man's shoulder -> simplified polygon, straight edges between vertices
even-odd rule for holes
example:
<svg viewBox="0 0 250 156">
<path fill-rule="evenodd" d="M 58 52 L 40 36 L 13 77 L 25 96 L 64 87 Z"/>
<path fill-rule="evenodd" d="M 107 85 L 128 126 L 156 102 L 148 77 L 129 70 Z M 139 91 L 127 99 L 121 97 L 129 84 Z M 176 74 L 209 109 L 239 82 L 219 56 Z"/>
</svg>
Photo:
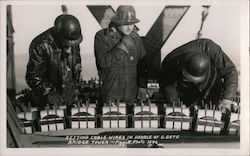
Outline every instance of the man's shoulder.
<svg viewBox="0 0 250 156">
<path fill-rule="evenodd" d="M 175 54 L 178 53 L 178 55 L 183 55 L 187 53 L 202 52 L 206 52 L 210 50 L 212 48 L 210 47 L 215 47 L 219 45 L 217 44 L 212 40 L 207 38 L 202 38 L 200 39 L 196 39 L 188 42 L 180 46 L 173 50 L 170 54 L 175 53 Z"/>
<path fill-rule="evenodd" d="M 96 37 L 97 35 L 100 36 L 107 36 L 110 31 L 108 28 L 105 28 L 100 30 L 96 33 Z"/>
<path fill-rule="evenodd" d="M 37 46 L 46 45 L 52 44 L 54 39 L 53 38 L 53 34 L 52 36 L 53 30 L 53 28 L 51 28 L 47 30 L 35 37 L 32 41 L 30 45 L 31 49 L 32 48 Z"/>
<path fill-rule="evenodd" d="M 185 45 L 193 45 L 199 47 L 199 46 L 210 45 L 217 45 L 213 40 L 206 38 L 200 38 L 202 39 L 197 39 L 189 42 Z"/>
</svg>

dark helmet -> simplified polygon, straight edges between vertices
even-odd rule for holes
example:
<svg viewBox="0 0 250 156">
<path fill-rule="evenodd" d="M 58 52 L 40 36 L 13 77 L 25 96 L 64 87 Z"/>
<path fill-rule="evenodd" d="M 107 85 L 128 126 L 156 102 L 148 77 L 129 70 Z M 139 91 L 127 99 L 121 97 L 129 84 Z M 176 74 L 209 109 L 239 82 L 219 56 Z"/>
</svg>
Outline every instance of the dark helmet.
<svg viewBox="0 0 250 156">
<path fill-rule="evenodd" d="M 80 24 L 78 20 L 75 16 L 67 14 L 58 16 L 55 21 L 54 24 L 55 29 L 58 34 L 60 38 L 63 43 L 64 44 L 68 46 L 73 46 L 77 45 L 82 42 L 83 37 L 82 37 Z"/>
<path fill-rule="evenodd" d="M 136 15 L 134 7 L 129 5 L 120 5 L 117 9 L 117 10 L 115 14 L 111 19 L 112 22 L 123 25 L 127 25 L 137 23 L 140 21 L 136 18 Z"/>
<path fill-rule="evenodd" d="M 210 62 L 208 57 L 200 53 L 195 53 L 197 54 L 190 55 L 185 58 L 183 62 L 182 69 L 183 76 L 190 82 L 199 83 L 203 82 L 206 78 L 210 67 Z"/>
</svg>

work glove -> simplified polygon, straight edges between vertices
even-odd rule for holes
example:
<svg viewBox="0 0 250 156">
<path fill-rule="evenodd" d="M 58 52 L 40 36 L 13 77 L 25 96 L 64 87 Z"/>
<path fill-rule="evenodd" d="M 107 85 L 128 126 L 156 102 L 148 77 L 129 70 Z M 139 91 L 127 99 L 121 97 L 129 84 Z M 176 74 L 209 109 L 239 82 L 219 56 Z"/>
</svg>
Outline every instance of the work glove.
<svg viewBox="0 0 250 156">
<path fill-rule="evenodd" d="M 231 105 L 231 112 L 236 112 L 240 111 L 240 108 L 238 103 L 234 101 L 233 102 Z"/>
<path fill-rule="evenodd" d="M 147 92 L 146 88 L 139 87 L 138 90 L 137 95 L 137 99 L 140 99 L 140 101 L 144 101 L 149 98 L 149 96 Z"/>
<path fill-rule="evenodd" d="M 40 94 L 43 96 L 47 95 L 51 90 L 51 85 L 47 82 L 42 82 L 44 83 L 40 83 L 39 85 L 36 85 L 38 89 Z"/>
<path fill-rule="evenodd" d="M 129 53 L 129 49 L 134 46 L 134 42 L 131 36 L 132 35 L 126 35 L 122 37 L 121 41 L 122 42 L 118 44 L 117 47 L 124 51 L 124 52 Z"/>
<path fill-rule="evenodd" d="M 75 66 L 74 71 L 76 78 L 77 81 L 79 81 L 80 77 L 81 70 L 82 70 L 80 62 L 79 64 L 78 62 Z"/>
<path fill-rule="evenodd" d="M 48 87 L 44 88 L 43 96 L 44 95 L 50 94 L 49 93 L 51 90 L 51 88 Z"/>
<path fill-rule="evenodd" d="M 233 104 L 233 101 L 226 99 L 224 99 L 220 101 L 219 105 L 219 109 L 221 112 L 221 113 L 225 114 L 229 114 L 231 111 L 231 104 Z"/>
<path fill-rule="evenodd" d="M 64 98 L 59 95 L 55 90 L 51 90 L 47 96 L 47 103 L 53 105 L 58 106 L 63 104 Z"/>
<path fill-rule="evenodd" d="M 78 62 L 75 66 L 75 72 L 78 73 L 81 71 L 81 64 L 79 63 Z"/>
</svg>

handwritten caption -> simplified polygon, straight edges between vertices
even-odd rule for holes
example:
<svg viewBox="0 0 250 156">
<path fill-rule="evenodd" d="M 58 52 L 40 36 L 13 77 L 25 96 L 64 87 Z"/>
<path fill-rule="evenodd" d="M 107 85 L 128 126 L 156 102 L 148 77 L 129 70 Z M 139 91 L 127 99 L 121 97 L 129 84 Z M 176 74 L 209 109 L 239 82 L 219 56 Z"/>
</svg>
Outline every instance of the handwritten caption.
<svg viewBox="0 0 250 156">
<path fill-rule="evenodd" d="M 180 136 L 179 134 L 170 134 L 166 135 L 89 135 L 71 136 L 67 136 L 66 135 L 65 140 L 67 140 L 69 145 L 103 145 L 114 144 L 120 146 L 125 146 L 129 144 L 157 144 L 161 141 L 179 140 Z"/>
</svg>

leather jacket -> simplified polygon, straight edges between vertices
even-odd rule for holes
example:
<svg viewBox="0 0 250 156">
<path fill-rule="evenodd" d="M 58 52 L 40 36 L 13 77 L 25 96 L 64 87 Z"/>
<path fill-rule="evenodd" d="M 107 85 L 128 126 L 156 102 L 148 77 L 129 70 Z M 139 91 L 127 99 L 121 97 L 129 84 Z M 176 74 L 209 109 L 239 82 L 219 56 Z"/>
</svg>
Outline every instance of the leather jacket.
<svg viewBox="0 0 250 156">
<path fill-rule="evenodd" d="M 34 93 L 38 96 L 43 96 L 49 93 L 46 90 L 51 89 L 56 90 L 59 94 L 62 90 L 62 76 L 61 61 L 63 46 L 58 37 L 53 27 L 34 38 L 30 45 L 29 50 L 29 60 L 27 66 L 26 77 L 26 81 Z M 72 60 L 72 76 L 75 81 L 79 81 L 81 69 L 75 70 L 75 67 L 80 65 L 81 63 L 80 50 L 79 45 L 72 47 L 73 62 Z"/>
</svg>

